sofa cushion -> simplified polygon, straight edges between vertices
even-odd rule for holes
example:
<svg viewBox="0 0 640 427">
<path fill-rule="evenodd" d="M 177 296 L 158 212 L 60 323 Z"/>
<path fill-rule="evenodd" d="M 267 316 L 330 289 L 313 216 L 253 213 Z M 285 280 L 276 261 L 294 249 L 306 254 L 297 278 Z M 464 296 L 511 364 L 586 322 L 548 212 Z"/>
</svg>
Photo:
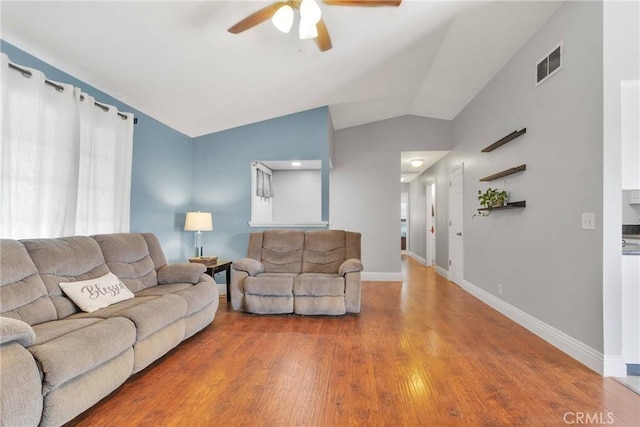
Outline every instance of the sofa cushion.
<svg viewBox="0 0 640 427">
<path fill-rule="evenodd" d="M 304 273 L 300 275 L 294 280 L 293 293 L 296 296 L 339 296 L 344 297 L 345 289 L 345 283 L 343 278 L 335 274 Z"/>
<path fill-rule="evenodd" d="M 75 236 L 51 239 L 39 239 L 21 240 L 34 263 L 47 289 L 48 294 L 56 309 L 58 319 L 62 319 L 79 311 L 78 307 L 68 298 L 64 294 L 59 286 L 59 282 L 93 279 L 104 275 L 109 272 L 100 248 L 93 238 L 82 236 Z"/>
<path fill-rule="evenodd" d="M 67 282 L 61 282 L 59 285 L 68 297 L 85 312 L 93 312 L 101 308 L 107 307 L 118 302 L 133 298 L 134 294 L 119 280 L 117 276 L 110 272 L 103 276 L 93 279 L 81 281 Z"/>
<path fill-rule="evenodd" d="M 148 296 L 146 297 L 139 297 L 118 303 L 91 313 L 79 313 L 72 316 L 75 319 L 93 317 L 105 319 L 116 317 L 123 317 L 129 319 L 135 324 L 136 330 L 136 341 L 139 342 L 168 325 L 185 316 L 187 312 L 187 304 L 184 298 L 176 295 L 166 295 L 159 297 Z"/>
<path fill-rule="evenodd" d="M 85 319 L 58 321 L 48 322 L 34 327 L 39 342 L 28 349 L 40 365 L 43 375 L 43 395 L 72 379 L 120 355 L 134 344 L 136 330 L 132 322 L 124 318 L 116 317 L 108 319 L 91 322 Z M 39 334 L 50 338 L 46 341 L 40 340 Z"/>
<path fill-rule="evenodd" d="M 125 285 L 134 293 L 158 284 L 157 276 L 155 266 L 150 254 L 147 242 L 141 234 L 131 233 L 118 233 L 114 234 L 106 234 L 93 236 L 93 237 L 101 249 L 108 268 L 122 280 Z"/>
<path fill-rule="evenodd" d="M 304 231 L 296 230 L 268 230 L 263 232 L 261 260 L 264 266 L 264 271 L 270 273 L 300 273 L 302 266 L 302 255 L 305 236 Z"/>
<path fill-rule="evenodd" d="M 2 316 L 20 320 L 30 325 L 56 319 L 57 315 L 53 303 L 49 297 L 45 285 L 40 276 L 36 267 L 23 244 L 15 240 L 5 239 L 0 239 L 0 312 Z"/>
<path fill-rule="evenodd" d="M 255 277 L 248 277 L 245 279 L 244 288 L 246 294 L 269 296 L 292 296 L 294 278 L 297 276 L 294 274 L 261 274 Z"/>
<path fill-rule="evenodd" d="M 345 232 L 340 230 L 318 230 L 306 232 L 304 245 L 302 273 L 337 273 L 340 266 L 345 260 L 346 252 L 346 247 Z"/>
<path fill-rule="evenodd" d="M 210 280 L 193 285 L 189 283 L 180 283 L 156 286 L 139 292 L 136 296 L 160 296 L 168 294 L 174 294 L 184 298 L 187 304 L 187 308 L 186 317 L 199 311 L 218 298 L 217 287 L 211 278 Z"/>
</svg>

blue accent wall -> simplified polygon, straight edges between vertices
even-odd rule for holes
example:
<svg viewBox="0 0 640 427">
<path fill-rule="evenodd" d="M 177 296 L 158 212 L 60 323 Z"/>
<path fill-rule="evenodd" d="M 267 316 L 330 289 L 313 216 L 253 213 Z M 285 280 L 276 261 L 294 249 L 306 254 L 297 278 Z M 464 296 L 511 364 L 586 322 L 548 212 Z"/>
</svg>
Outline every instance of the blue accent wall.
<svg viewBox="0 0 640 427">
<path fill-rule="evenodd" d="M 13 63 L 41 70 L 50 80 L 72 84 L 92 96 L 99 102 L 113 105 L 120 110 L 133 113 L 139 122 L 134 126 L 133 158 L 131 200 L 131 232 L 154 232 L 159 239 L 169 262 L 183 261 L 192 254 L 193 241 L 191 234 L 183 231 L 186 212 L 191 209 L 192 193 L 192 172 L 193 148 L 190 137 L 173 129 L 86 83 L 50 65 L 4 41 L 0 41 L 0 51 L 6 54 Z"/>
<path fill-rule="evenodd" d="M 251 218 L 251 162 L 263 160 L 307 160 L 320 159 L 322 163 L 322 221 L 329 221 L 329 142 L 330 138 L 329 111 L 327 107 L 314 109 L 203 136 L 194 138 L 194 161 L 193 206 L 195 210 L 210 211 L 213 215 L 214 231 L 204 233 L 204 250 L 206 254 L 215 255 L 225 259 L 234 260 L 246 256 L 249 234 L 253 229 L 248 224 Z"/>
</svg>

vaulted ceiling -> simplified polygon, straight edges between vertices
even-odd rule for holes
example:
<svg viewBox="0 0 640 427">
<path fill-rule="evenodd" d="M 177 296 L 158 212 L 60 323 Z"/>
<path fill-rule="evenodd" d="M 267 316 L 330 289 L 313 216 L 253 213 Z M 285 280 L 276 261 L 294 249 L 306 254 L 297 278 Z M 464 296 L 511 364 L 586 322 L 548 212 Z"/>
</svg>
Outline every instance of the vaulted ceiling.
<svg viewBox="0 0 640 427">
<path fill-rule="evenodd" d="M 271 3 L 262 1 L 3 1 L 1 5 L 1 38 L 190 136 L 197 136 L 288 114 L 328 105 L 335 128 L 339 129 L 407 114 L 452 120 L 557 9 L 561 2 L 487 1 L 434 1 L 404 0 L 400 7 L 344 7 L 321 4 L 322 14 L 332 40 L 333 49 L 321 53 L 312 40 L 299 40 L 295 31 L 285 35 L 267 21 L 236 36 L 226 30 L 242 18 Z"/>
</svg>

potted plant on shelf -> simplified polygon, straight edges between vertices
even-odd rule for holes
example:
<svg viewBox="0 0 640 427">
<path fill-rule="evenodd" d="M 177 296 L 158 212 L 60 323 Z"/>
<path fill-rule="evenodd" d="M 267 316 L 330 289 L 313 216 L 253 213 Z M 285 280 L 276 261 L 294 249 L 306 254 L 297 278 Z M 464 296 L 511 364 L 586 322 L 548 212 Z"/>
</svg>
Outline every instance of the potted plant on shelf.
<svg viewBox="0 0 640 427">
<path fill-rule="evenodd" d="M 478 199 L 483 207 L 488 208 L 492 208 L 497 207 L 506 206 L 508 198 L 508 193 L 504 190 L 501 191 L 497 189 L 489 188 L 483 193 L 480 189 L 478 192 Z"/>
</svg>

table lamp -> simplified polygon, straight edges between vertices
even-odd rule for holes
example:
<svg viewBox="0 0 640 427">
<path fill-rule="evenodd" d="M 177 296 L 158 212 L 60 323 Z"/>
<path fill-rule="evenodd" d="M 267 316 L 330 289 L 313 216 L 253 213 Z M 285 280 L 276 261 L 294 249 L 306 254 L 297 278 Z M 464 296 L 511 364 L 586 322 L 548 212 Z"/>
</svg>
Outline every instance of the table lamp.
<svg viewBox="0 0 640 427">
<path fill-rule="evenodd" d="M 201 212 L 187 212 L 184 231 L 195 231 L 195 245 L 198 254 L 201 258 L 203 256 L 202 231 L 212 231 L 212 214 L 208 212 Z"/>
</svg>

